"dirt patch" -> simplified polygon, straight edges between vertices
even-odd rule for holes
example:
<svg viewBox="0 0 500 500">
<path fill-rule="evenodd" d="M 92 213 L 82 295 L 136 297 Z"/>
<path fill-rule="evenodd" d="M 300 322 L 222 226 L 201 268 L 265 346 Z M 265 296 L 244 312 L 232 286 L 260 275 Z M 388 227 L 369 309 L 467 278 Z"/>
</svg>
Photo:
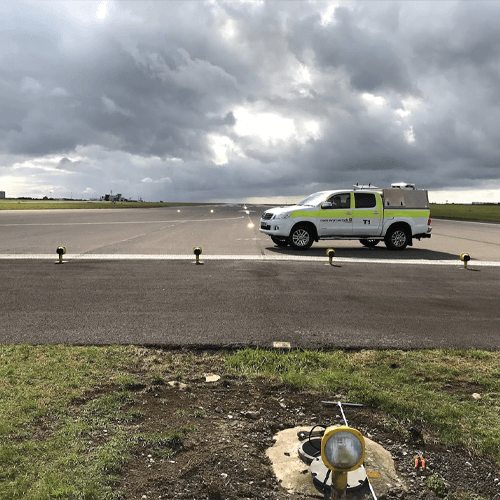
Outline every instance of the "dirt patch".
<svg viewBox="0 0 500 500">
<path fill-rule="evenodd" d="M 332 425 L 342 423 L 338 409 L 320 405 L 322 399 L 336 400 L 340 395 L 322 395 L 298 390 L 262 379 L 249 381 L 229 377 L 220 370 L 221 379 L 216 382 L 207 382 L 205 377 L 214 367 L 197 362 L 189 374 L 183 373 L 182 382 L 187 386 L 155 382 L 135 391 L 136 402 L 127 409 L 140 409 L 143 415 L 132 423 L 137 432 L 186 430 L 184 437 L 172 446 L 173 454 L 167 457 L 159 455 L 158 446 L 140 443 L 132 450 L 132 458 L 121 471 L 122 481 L 115 487 L 123 493 L 125 499 L 171 499 L 175 498 L 205 500 L 230 499 L 287 499 L 322 498 L 321 493 L 314 497 L 287 492 L 274 476 L 265 452 L 274 442 L 273 436 L 280 430 L 297 426 Z M 430 432 L 423 430 L 424 441 L 418 436 L 406 431 L 412 423 L 402 426 L 389 416 L 375 409 L 345 409 L 348 423 L 391 452 L 400 478 L 408 487 L 408 493 L 394 492 L 383 498 L 412 500 L 438 498 L 425 484 L 426 480 L 436 472 L 445 480 L 449 492 L 468 493 L 491 499 L 500 498 L 499 470 L 491 460 L 472 456 L 462 449 L 446 447 L 434 441 Z M 414 468 L 414 456 L 423 455 L 428 463 L 425 471 L 416 472 Z M 148 381 L 148 373 L 137 374 Z"/>
</svg>

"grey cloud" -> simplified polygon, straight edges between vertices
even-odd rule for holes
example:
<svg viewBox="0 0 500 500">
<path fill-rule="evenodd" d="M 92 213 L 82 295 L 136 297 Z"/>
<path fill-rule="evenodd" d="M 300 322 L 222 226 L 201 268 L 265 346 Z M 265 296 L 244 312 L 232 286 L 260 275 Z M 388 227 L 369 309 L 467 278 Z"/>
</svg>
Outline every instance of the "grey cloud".
<svg viewBox="0 0 500 500">
<path fill-rule="evenodd" d="M 494 2 L 352 2 L 338 5 L 328 23 L 321 17 L 333 3 L 269 1 L 259 4 L 236 2 L 112 2 L 109 17 L 101 21 L 92 18 L 95 2 L 83 2 L 78 15 L 69 1 L 57 10 L 53 3 L 10 1 L 0 4 L 0 106 L 0 146 L 6 159 L 11 155 L 27 165 L 55 156 L 58 181 L 74 192 L 116 190 L 135 197 L 141 192 L 166 200 L 167 196 L 210 199 L 306 192 L 308 188 L 363 182 L 383 184 L 401 179 L 431 188 L 480 184 L 484 181 L 498 182 L 500 147 L 499 78 L 500 31 L 498 25 L 500 6 Z M 295 129 L 283 137 L 266 128 L 265 115 L 292 121 Z M 242 132 L 245 117 L 237 113 L 242 110 L 259 117 L 261 130 Z M 14 165 L 5 161 L 2 174 Z M 283 122 L 269 120 L 279 128 Z"/>
</svg>

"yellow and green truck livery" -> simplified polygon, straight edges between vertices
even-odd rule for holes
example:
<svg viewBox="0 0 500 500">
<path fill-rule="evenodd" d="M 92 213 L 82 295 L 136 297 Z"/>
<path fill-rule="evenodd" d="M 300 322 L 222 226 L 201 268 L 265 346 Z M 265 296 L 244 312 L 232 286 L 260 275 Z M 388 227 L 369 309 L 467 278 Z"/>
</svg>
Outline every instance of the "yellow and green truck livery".
<svg viewBox="0 0 500 500">
<path fill-rule="evenodd" d="M 416 189 L 414 184 L 396 183 L 387 189 L 380 189 L 370 185 L 355 185 L 353 189 L 323 191 L 312 194 L 294 206 L 287 206 L 268 209 L 262 214 L 260 222 L 260 232 L 269 235 L 277 246 L 290 246 L 296 249 L 308 249 L 316 240 L 359 240 L 364 246 L 374 247 L 381 241 L 385 242 L 386 247 L 391 250 L 403 250 L 416 239 L 431 238 L 431 218 L 427 190 Z"/>
</svg>

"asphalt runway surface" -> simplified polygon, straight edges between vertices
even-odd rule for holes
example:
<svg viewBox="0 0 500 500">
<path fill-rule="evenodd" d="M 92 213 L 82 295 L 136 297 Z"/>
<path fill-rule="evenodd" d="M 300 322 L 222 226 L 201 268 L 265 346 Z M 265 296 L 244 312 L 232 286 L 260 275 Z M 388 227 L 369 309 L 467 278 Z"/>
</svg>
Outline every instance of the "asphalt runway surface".
<svg viewBox="0 0 500 500">
<path fill-rule="evenodd" d="M 293 347 L 316 348 L 432 348 L 439 347 L 499 349 L 500 341 L 500 225 L 433 220 L 433 238 L 416 243 L 403 252 L 389 252 L 382 243 L 374 249 L 363 248 L 358 242 L 321 241 L 305 252 L 275 248 L 269 238 L 258 231 L 260 214 L 266 208 L 237 205 L 158 209 L 0 212 L 0 276 L 1 280 L 0 339 L 2 343 L 140 344 L 145 345 L 212 347 L 272 346 L 274 342 L 288 342 Z M 203 246 L 202 265 L 195 265 L 192 250 L 196 245 Z M 67 246 L 64 265 L 57 264 L 56 246 Z M 329 266 L 325 252 L 328 247 L 336 248 L 335 266 Z M 458 257 L 464 251 L 473 257 L 466 270 Z"/>
</svg>

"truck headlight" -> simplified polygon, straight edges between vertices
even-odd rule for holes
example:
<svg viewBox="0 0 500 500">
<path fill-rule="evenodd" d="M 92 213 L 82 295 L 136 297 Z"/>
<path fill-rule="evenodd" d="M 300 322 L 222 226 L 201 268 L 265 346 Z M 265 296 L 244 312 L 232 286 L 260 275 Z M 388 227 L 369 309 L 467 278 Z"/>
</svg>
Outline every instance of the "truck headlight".
<svg viewBox="0 0 500 500">
<path fill-rule="evenodd" d="M 274 218 L 275 219 L 287 219 L 291 217 L 292 212 L 286 212 L 284 213 L 275 215 Z"/>
<path fill-rule="evenodd" d="M 348 472 L 355 470 L 361 466 L 364 461 L 365 453 L 365 446 L 364 439 L 361 433 L 355 429 L 345 426 L 333 426 L 326 429 L 321 442 L 321 454 L 324 465 L 334 471 Z"/>
</svg>

